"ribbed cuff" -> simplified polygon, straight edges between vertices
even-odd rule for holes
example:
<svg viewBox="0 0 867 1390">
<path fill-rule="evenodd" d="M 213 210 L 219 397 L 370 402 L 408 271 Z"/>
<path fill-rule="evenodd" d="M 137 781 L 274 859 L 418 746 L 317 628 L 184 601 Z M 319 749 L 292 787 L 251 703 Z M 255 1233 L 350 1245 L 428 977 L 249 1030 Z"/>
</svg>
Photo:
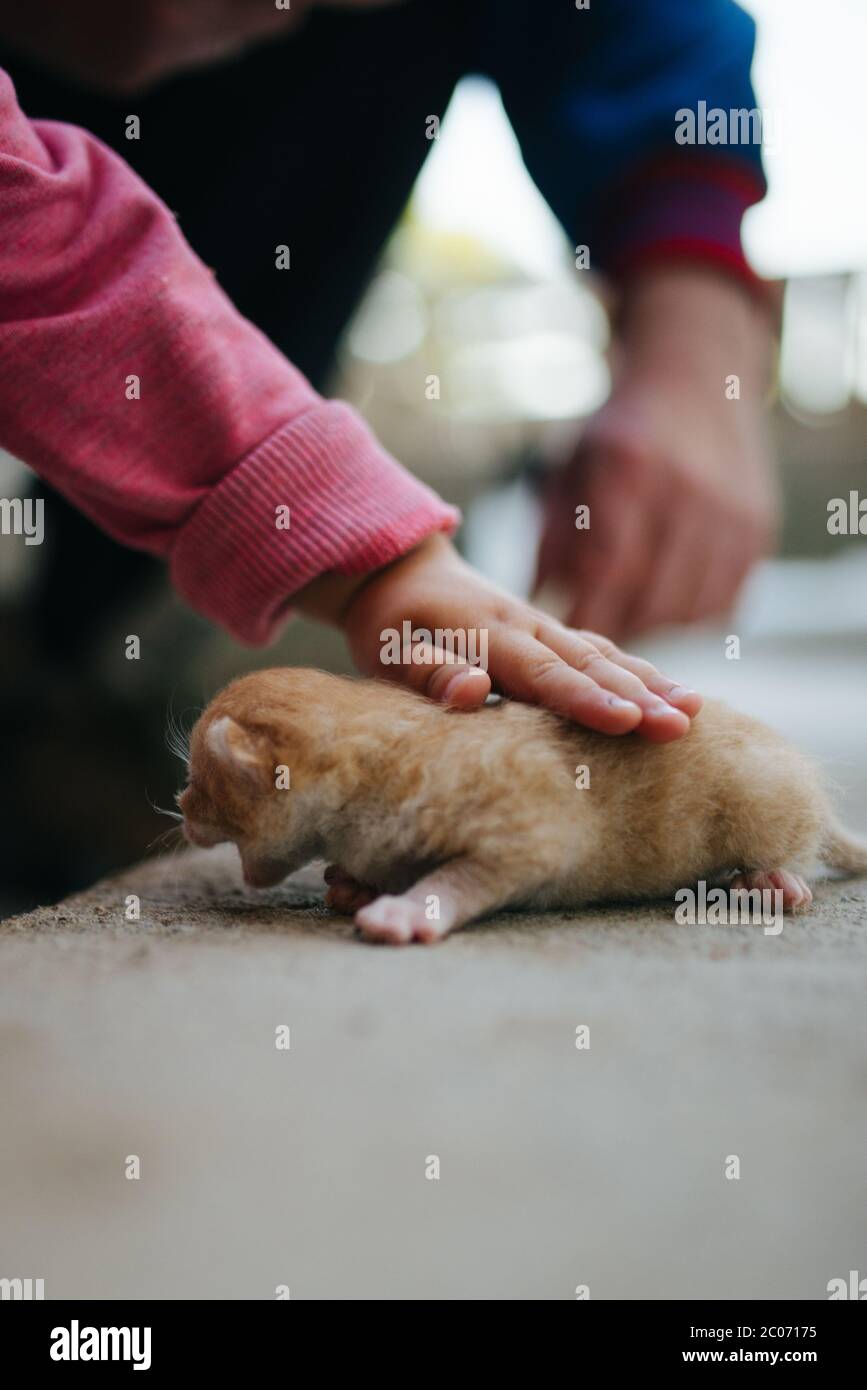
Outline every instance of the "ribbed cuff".
<svg viewBox="0 0 867 1390">
<path fill-rule="evenodd" d="M 348 577 L 372 571 L 401 556 L 431 533 L 455 530 L 461 514 L 418 481 L 380 447 L 366 425 L 351 407 L 339 402 L 321 402 L 270 436 L 240 463 L 202 501 L 180 531 L 170 555 L 173 584 L 194 609 L 215 621 L 241 642 L 255 646 L 271 642 L 291 615 L 291 596 L 321 574 L 333 571 Z M 286 516 L 288 507 L 288 530 L 277 526 Z"/>
<path fill-rule="evenodd" d="M 758 297 L 765 297 L 766 285 L 752 270 L 744 255 L 741 238 L 741 224 L 745 210 L 763 197 L 766 185 L 760 170 L 730 156 L 683 153 L 667 155 L 646 163 L 615 188 L 609 189 L 600 206 L 592 241 L 600 267 L 620 280 L 649 264 L 670 261 L 705 263 L 737 278 Z"/>
</svg>

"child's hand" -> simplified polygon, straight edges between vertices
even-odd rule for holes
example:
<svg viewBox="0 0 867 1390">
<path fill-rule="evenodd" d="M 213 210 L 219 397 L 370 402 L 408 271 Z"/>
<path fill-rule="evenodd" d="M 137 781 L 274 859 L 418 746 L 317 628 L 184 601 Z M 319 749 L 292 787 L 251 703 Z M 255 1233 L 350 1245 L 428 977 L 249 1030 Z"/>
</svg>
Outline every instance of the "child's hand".
<svg viewBox="0 0 867 1390">
<path fill-rule="evenodd" d="M 493 586 L 461 559 L 445 536 L 433 535 L 409 553 L 361 583 L 343 605 L 337 619 L 346 633 L 354 660 L 365 674 L 395 679 L 437 700 L 465 709 L 482 704 L 493 686 L 501 693 L 549 708 L 597 731 L 620 735 L 637 728 L 649 739 L 663 743 L 686 734 L 690 717 L 701 708 L 701 697 L 660 674 L 651 664 L 623 653 L 603 636 L 571 629 Z M 424 662 L 383 663 L 389 629 L 401 633 L 404 620 L 417 629 L 475 632 L 476 642 L 487 641 L 488 672 L 470 665 L 438 662 L 432 650 Z M 326 616 L 321 605 L 301 604 L 318 616 Z"/>
</svg>

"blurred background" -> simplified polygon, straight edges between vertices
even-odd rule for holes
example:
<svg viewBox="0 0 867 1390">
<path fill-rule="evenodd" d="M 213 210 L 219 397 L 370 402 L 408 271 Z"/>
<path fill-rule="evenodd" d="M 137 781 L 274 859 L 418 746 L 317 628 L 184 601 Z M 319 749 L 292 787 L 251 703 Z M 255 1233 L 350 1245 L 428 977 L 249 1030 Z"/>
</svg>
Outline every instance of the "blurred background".
<svg viewBox="0 0 867 1390">
<path fill-rule="evenodd" d="M 535 493 L 540 460 L 554 459 L 608 392 L 607 320 L 561 229 L 527 175 L 495 88 L 478 78 L 461 82 L 402 220 L 344 338 L 330 393 L 352 399 L 393 454 L 466 513 L 460 544 L 476 566 L 519 593 L 529 589 L 539 518 Z M 863 189 L 863 56 L 867 49 L 867 11 L 860 0 L 827 0 L 821 11 L 821 47 L 835 62 L 815 65 L 817 13 L 811 0 L 744 0 L 759 25 L 754 77 L 760 103 L 774 114 L 776 137 L 766 153 L 770 195 L 746 216 L 746 246 L 756 271 L 785 285 L 782 345 L 771 413 L 786 502 L 781 554 L 753 579 L 730 626 L 753 656 L 737 672 L 723 660 L 720 631 L 660 638 L 644 648 L 688 683 L 715 690 L 769 718 L 834 761 L 846 753 L 816 737 L 816 711 L 834 699 L 863 700 L 864 638 L 867 628 L 867 552 L 863 538 L 828 534 L 827 501 L 867 487 L 867 203 Z M 4 787 L 0 916 L 49 902 L 148 852 L 168 823 L 154 807 L 170 805 L 184 774 L 164 741 L 169 715 L 188 727 L 215 689 L 245 668 L 284 663 L 352 669 L 339 635 L 296 621 L 268 653 L 245 650 L 185 609 L 158 575 L 132 607 L 96 592 L 86 639 L 56 618 L 46 631 L 21 618 L 21 602 L 71 557 L 52 553 L 51 513 L 47 510 L 44 555 L 14 535 L 0 541 L 0 636 Z M 23 466 L 0 452 L 0 497 L 24 495 L 29 484 Z M 424 390 L 432 372 L 448 383 L 434 409 Z M 126 660 L 125 637 L 141 638 L 141 660 Z"/>
</svg>

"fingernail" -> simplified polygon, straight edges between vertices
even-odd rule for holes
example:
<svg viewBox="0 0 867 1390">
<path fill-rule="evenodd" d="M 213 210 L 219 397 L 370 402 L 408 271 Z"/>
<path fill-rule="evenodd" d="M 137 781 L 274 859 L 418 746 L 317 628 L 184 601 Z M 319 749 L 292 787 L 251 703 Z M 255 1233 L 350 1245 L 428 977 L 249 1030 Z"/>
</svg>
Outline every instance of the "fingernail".
<svg viewBox="0 0 867 1390">
<path fill-rule="evenodd" d="M 448 682 L 443 691 L 443 700 L 448 701 L 454 693 L 459 685 L 463 683 L 472 673 L 470 670 L 464 670 L 455 674 Z"/>
<path fill-rule="evenodd" d="M 668 701 L 676 701 L 694 697 L 698 693 L 689 688 L 679 685 L 672 687 L 667 694 Z"/>
<path fill-rule="evenodd" d="M 655 698 L 652 703 L 645 707 L 644 714 L 646 718 L 651 718 L 678 714 L 685 719 L 689 719 L 686 713 L 672 704 L 661 698 Z"/>
<path fill-rule="evenodd" d="M 615 696 L 610 696 L 608 700 L 608 705 L 614 709 L 623 710 L 627 710 L 640 713 L 640 707 L 634 702 Z"/>
</svg>

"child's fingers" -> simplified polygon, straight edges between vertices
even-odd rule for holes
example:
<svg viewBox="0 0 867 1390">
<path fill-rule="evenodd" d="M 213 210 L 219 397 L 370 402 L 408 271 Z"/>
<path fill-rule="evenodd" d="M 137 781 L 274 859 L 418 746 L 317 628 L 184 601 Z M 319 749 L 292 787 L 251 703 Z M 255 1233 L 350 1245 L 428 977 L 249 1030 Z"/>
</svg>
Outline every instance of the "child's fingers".
<svg viewBox="0 0 867 1390">
<path fill-rule="evenodd" d="M 568 664 L 597 683 L 600 687 L 638 705 L 642 712 L 641 733 L 655 741 L 666 741 L 682 736 L 689 728 L 688 716 L 650 689 L 640 677 L 603 654 L 595 644 L 560 626 L 541 624 L 538 629 L 538 637 L 548 645 Z"/>
<path fill-rule="evenodd" d="M 609 734 L 628 733 L 642 721 L 642 709 L 638 704 L 602 687 L 597 681 L 577 670 L 561 658 L 548 646 L 518 629 L 500 627 L 492 637 L 490 672 L 504 693 L 534 704 L 541 705 L 595 730 Z"/>
<path fill-rule="evenodd" d="M 471 708 L 483 704 L 491 691 L 491 679 L 487 672 L 468 663 L 454 664 L 436 667 L 428 682 L 425 693 L 431 698 L 458 708 Z"/>
<path fill-rule="evenodd" d="M 696 691 L 683 686 L 659 671 L 652 663 L 623 651 L 612 641 L 593 632 L 578 630 L 575 635 L 594 646 L 611 661 L 637 676 L 647 688 L 691 717 L 698 713 L 703 703 L 701 695 Z"/>
<path fill-rule="evenodd" d="M 384 669 L 384 675 L 412 688 L 431 699 L 459 708 L 472 708 L 483 704 L 491 690 L 491 681 L 486 671 L 465 661 L 455 660 L 453 655 L 429 643 L 418 643 L 413 646 L 410 654 L 412 659 Z"/>
</svg>

